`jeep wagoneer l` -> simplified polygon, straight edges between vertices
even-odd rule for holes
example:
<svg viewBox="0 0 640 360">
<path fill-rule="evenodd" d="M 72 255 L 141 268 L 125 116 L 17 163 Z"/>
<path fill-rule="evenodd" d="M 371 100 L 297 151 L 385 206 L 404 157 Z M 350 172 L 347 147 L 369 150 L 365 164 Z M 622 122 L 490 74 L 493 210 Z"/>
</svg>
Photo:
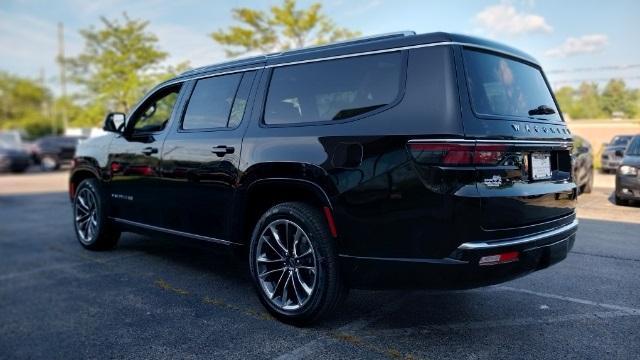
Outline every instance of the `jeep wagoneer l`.
<svg viewBox="0 0 640 360">
<path fill-rule="evenodd" d="M 202 240 L 237 249 L 244 254 L 260 300 L 269 311 L 283 321 L 301 324 L 313 322 L 337 308 L 349 288 L 470 288 L 506 281 L 547 267 L 565 258 L 573 245 L 576 231 L 576 186 L 572 178 L 571 137 L 539 62 L 530 56 L 512 47 L 472 37 L 445 33 L 397 33 L 251 58 L 192 70 L 153 88 L 129 114 L 111 113 L 104 119 L 107 135 L 80 143 L 76 153 L 69 186 L 77 238 L 84 247 L 92 250 L 113 248 L 122 230 Z"/>
</svg>

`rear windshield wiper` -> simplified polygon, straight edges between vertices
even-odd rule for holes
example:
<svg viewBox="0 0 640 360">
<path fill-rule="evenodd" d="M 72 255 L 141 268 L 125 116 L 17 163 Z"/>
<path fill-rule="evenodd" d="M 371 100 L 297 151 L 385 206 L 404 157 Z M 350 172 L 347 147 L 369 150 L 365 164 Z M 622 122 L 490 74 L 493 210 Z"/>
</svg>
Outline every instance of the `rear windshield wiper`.
<svg viewBox="0 0 640 360">
<path fill-rule="evenodd" d="M 545 105 L 541 105 L 537 107 L 537 108 L 529 110 L 528 113 L 530 116 L 535 115 L 551 115 L 556 113 L 557 112 L 553 109 Z"/>
</svg>

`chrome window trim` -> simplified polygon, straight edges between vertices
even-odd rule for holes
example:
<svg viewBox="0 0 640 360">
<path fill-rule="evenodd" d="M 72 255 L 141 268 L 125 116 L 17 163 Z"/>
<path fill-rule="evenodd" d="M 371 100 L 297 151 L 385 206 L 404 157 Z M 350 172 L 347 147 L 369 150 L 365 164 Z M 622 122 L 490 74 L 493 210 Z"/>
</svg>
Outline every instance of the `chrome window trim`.
<svg viewBox="0 0 640 360">
<path fill-rule="evenodd" d="M 142 223 L 124 219 L 113 217 L 109 217 L 116 222 L 124 224 L 138 227 L 158 231 L 163 232 L 174 235 L 182 236 L 205 241 L 217 243 L 225 245 L 242 245 L 237 243 L 229 241 L 206 236 L 194 234 L 176 230 L 169 229 L 152 225 Z"/>
<path fill-rule="evenodd" d="M 209 73 L 201 75 L 171 80 L 170 80 L 162 85 L 171 85 L 183 82 L 194 80 L 198 80 L 208 78 L 236 73 L 254 71 L 259 70 L 264 68 L 266 66 L 260 66 L 256 67 L 246 68 L 214 73 Z"/>
<path fill-rule="evenodd" d="M 482 250 L 510 246 L 519 245 L 537 241 L 577 229 L 578 223 L 579 221 L 576 219 L 569 224 L 563 226 L 552 230 L 517 239 L 511 240 L 494 242 L 490 243 L 486 242 L 469 242 L 461 244 L 458 248 L 458 250 Z"/>
<path fill-rule="evenodd" d="M 422 48 L 441 46 L 447 46 L 456 45 L 494 52 L 509 56 L 529 63 L 533 63 L 531 59 L 526 58 L 513 53 L 485 46 L 462 42 L 455 42 L 450 41 L 444 42 L 422 44 L 391 48 L 353 53 L 340 55 L 288 62 L 276 64 L 266 65 L 265 68 L 274 68 L 278 67 L 316 62 L 323 61 L 340 59 L 361 56 L 372 55 L 384 53 Z"/>
<path fill-rule="evenodd" d="M 254 67 L 231 70 L 214 73 L 208 73 L 200 75 L 189 76 L 182 78 L 168 81 L 162 85 L 169 85 L 177 83 L 217 76 L 249 71 L 293 65 L 316 62 L 370 55 L 392 52 L 415 49 L 440 46 L 449 46 L 456 45 L 490 51 L 508 56 L 530 63 L 536 63 L 529 59 L 524 57 L 510 52 L 486 46 L 463 42 L 446 41 L 442 42 L 396 47 L 370 51 L 359 52 L 333 56 L 316 58 L 268 65 L 254 66 Z"/>
</svg>

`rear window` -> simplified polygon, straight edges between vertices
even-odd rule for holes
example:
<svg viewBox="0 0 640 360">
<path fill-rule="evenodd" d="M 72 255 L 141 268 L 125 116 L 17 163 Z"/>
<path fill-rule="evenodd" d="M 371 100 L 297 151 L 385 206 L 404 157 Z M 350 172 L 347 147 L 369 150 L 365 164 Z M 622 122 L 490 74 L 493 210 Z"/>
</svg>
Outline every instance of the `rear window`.
<svg viewBox="0 0 640 360">
<path fill-rule="evenodd" d="M 265 107 L 264 120 L 265 124 L 287 124 L 343 120 L 361 115 L 389 105 L 398 98 L 400 91 L 402 64 L 402 56 L 400 52 L 356 57 L 280 67 L 276 68 L 273 73 Z"/>
<path fill-rule="evenodd" d="M 631 137 L 625 137 L 617 136 L 613 138 L 610 144 L 610 145 L 615 146 L 627 146 L 627 145 L 631 139 Z"/>
<path fill-rule="evenodd" d="M 538 68 L 516 60 L 479 51 L 465 49 L 464 53 L 467 76 L 474 111 L 479 115 L 509 116 L 533 118 L 539 118 L 547 120 L 561 120 L 553 98 L 541 72 Z"/>
</svg>

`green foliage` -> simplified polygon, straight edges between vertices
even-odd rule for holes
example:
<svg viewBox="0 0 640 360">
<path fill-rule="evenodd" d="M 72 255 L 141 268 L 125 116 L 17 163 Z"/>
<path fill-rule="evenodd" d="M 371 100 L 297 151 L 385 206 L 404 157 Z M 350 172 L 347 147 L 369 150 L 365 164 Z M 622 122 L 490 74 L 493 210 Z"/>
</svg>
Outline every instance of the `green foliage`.
<svg viewBox="0 0 640 360">
<path fill-rule="evenodd" d="M 296 9 L 296 0 L 285 0 L 281 6 L 271 6 L 269 13 L 247 8 L 239 8 L 233 9 L 233 18 L 243 25 L 231 26 L 227 30 L 220 29 L 210 34 L 213 40 L 227 47 L 225 51 L 228 57 L 233 57 L 250 52 L 257 51 L 264 53 L 279 51 L 311 45 L 318 45 L 359 36 L 359 32 L 336 26 L 321 10 L 321 3 L 315 3 L 305 9 Z"/>
<path fill-rule="evenodd" d="M 84 94 L 90 110 L 87 114 L 95 117 L 95 113 L 103 113 L 98 119 L 94 118 L 85 121 L 95 124 L 99 123 L 106 109 L 127 112 L 143 94 L 162 78 L 167 77 L 167 73 L 174 70 L 161 67 L 161 62 L 167 58 L 168 54 L 157 47 L 158 38 L 147 30 L 148 22 L 130 18 L 123 13 L 123 21 L 101 18 L 102 27 L 98 29 L 91 27 L 80 32 L 85 42 L 84 49 L 82 53 L 75 57 L 63 59 L 65 64 L 71 72 L 71 80 L 82 86 L 85 90 Z"/>
<path fill-rule="evenodd" d="M 555 92 L 556 98 L 560 104 L 561 110 L 572 118 L 577 119 L 588 119 L 611 118 L 614 112 L 622 112 L 626 118 L 632 118 L 638 114 L 640 110 L 640 102 L 638 90 L 633 90 L 626 88 L 624 81 L 617 79 L 611 79 L 601 93 L 599 90 L 597 84 L 584 82 L 576 89 L 566 86 L 559 89 Z"/>
<path fill-rule="evenodd" d="M 13 75 L 4 72 L 0 72 L 0 129 L 21 129 L 25 131 L 28 137 L 33 137 L 51 133 L 53 130 L 53 125 L 50 119 L 50 115 L 52 98 L 51 92 L 45 86 L 34 80 Z"/>
<path fill-rule="evenodd" d="M 609 114 L 616 112 L 620 112 L 624 113 L 626 117 L 633 117 L 638 113 L 637 102 L 637 91 L 632 91 L 626 88 L 626 85 L 624 81 L 620 79 L 611 79 L 602 92 L 601 99 L 602 109 Z"/>
</svg>

